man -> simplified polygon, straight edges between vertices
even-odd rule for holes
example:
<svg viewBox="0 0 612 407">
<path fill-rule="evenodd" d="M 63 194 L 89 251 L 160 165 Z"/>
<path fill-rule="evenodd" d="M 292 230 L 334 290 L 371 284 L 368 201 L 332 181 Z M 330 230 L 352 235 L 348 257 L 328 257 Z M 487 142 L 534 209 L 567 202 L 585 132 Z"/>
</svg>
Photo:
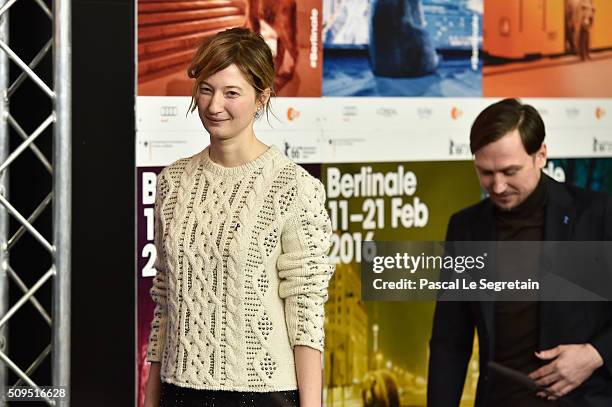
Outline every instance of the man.
<svg viewBox="0 0 612 407">
<path fill-rule="evenodd" d="M 612 302 L 439 302 L 436 308 L 430 348 L 428 391 L 428 407 L 458 407 L 474 340 L 474 328 L 478 331 L 480 355 L 480 373 L 475 406 L 480 407 L 544 407 L 549 406 L 612 407 Z M 471 129 L 470 145 L 480 183 L 489 195 L 486 199 L 453 215 L 448 225 L 447 241 L 536 240 L 560 241 L 564 240 L 585 241 L 612 240 L 612 200 L 604 194 L 590 192 L 558 183 L 542 173 L 547 157 L 544 123 L 535 109 L 514 99 L 505 99 L 486 108 L 476 119 Z M 488 370 L 488 361 L 493 361 L 529 375 L 544 391 L 533 391 L 516 381 Z"/>
</svg>

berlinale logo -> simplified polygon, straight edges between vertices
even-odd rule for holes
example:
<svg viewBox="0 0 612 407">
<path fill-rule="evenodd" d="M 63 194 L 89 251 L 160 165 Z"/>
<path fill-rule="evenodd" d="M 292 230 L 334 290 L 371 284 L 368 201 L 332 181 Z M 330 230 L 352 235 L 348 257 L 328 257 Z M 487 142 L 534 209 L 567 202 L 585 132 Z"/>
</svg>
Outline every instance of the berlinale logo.
<svg viewBox="0 0 612 407">
<path fill-rule="evenodd" d="M 596 153 L 612 153 L 612 141 L 600 140 L 602 139 L 598 140 L 597 138 L 593 138 L 593 152 Z"/>
<path fill-rule="evenodd" d="M 451 110 L 451 116 L 453 120 L 456 120 L 463 116 L 463 111 L 460 109 L 456 107 L 453 107 Z"/>
<path fill-rule="evenodd" d="M 606 113 L 606 112 L 603 108 L 599 107 L 598 106 L 595 110 L 595 116 L 598 120 L 602 118 Z"/>
<path fill-rule="evenodd" d="M 299 160 L 301 157 L 300 147 L 296 147 L 291 145 L 287 142 L 285 142 L 284 145 L 284 151 L 286 156 L 294 160 Z"/>
<path fill-rule="evenodd" d="M 452 156 L 469 156 L 470 154 L 470 147 L 468 143 L 458 143 L 450 139 L 449 151 L 449 155 Z"/>
<path fill-rule="evenodd" d="M 291 121 L 295 120 L 300 116 L 300 112 L 295 109 L 291 107 L 287 110 L 287 117 L 289 121 Z"/>
</svg>

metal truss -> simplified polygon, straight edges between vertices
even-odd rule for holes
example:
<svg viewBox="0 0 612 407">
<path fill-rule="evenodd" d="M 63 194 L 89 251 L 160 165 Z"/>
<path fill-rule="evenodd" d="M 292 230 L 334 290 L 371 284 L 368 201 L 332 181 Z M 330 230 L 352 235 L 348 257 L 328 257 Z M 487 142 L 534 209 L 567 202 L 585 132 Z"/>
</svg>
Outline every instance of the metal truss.
<svg viewBox="0 0 612 407">
<path fill-rule="evenodd" d="M 42 13 L 46 14 L 52 22 L 52 30 L 49 34 L 50 39 L 30 62 L 26 62 L 11 48 L 8 38 L 9 10 L 18 0 L 0 0 L 0 219 L 0 386 L 29 386 L 35 388 L 42 386 L 65 387 L 67 396 L 63 400 L 45 398 L 47 405 L 69 406 L 70 356 L 70 272 L 71 188 L 71 51 L 70 2 L 66 0 L 53 0 L 53 11 L 41 0 L 19 0 L 35 2 Z M 8 194 L 8 168 L 25 150 L 30 150 L 42 165 L 52 176 L 48 194 L 30 215 L 21 214 L 11 203 Z M 18 310 L 28 303 L 32 305 L 52 330 L 51 343 L 42 350 L 33 350 L 34 354 L 30 366 L 18 366 L 9 356 L 8 336 L 7 329 L 10 321 Z M 52 110 L 33 132 L 28 134 L 10 112 L 10 98 L 25 80 L 33 81 L 43 92 L 42 102 L 46 102 L 45 96 L 52 100 Z M 10 262 L 10 251 L 25 233 L 29 233 L 52 257 L 52 265 L 30 288 L 21 280 L 19 270 L 14 270 Z M 50 204 L 53 208 L 53 234 L 50 242 L 34 226 L 35 221 Z M 34 372 L 50 354 L 52 359 L 52 383 L 35 383 L 31 378 Z M 36 67 L 49 52 L 53 52 L 53 84 L 47 84 L 35 71 Z M 35 143 L 38 138 L 47 136 L 51 127 L 53 131 L 53 159 L 51 164 Z M 37 291 L 46 284 L 52 284 L 52 311 L 50 315 L 36 298 Z M 8 294 L 9 278 L 23 293 L 15 303 L 9 305 Z M 14 83 L 9 83 L 9 59 L 22 71 Z M 23 141 L 10 152 L 9 146 L 9 126 Z M 11 215 L 21 227 L 9 238 L 9 219 Z M 9 368 L 20 379 L 15 383 L 7 383 Z M 10 344 L 14 347 L 20 344 Z"/>
</svg>

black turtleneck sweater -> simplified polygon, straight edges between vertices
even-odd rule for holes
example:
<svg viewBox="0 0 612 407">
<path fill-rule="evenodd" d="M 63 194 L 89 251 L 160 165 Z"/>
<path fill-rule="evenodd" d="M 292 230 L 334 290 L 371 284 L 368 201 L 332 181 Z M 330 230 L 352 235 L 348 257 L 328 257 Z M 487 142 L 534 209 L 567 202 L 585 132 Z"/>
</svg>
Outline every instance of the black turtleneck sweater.
<svg viewBox="0 0 612 407">
<path fill-rule="evenodd" d="M 503 365 L 528 374 L 543 365 L 533 353 L 538 350 L 539 334 L 539 306 L 537 301 L 526 301 L 522 302 L 495 302 L 495 361 Z M 544 236 L 544 222 L 547 191 L 544 176 L 541 175 L 540 180 L 534 191 L 518 206 L 510 210 L 495 209 L 496 238 L 500 241 L 542 241 Z M 492 407 L 551 407 L 557 404 L 538 397 L 524 386 L 501 375 L 494 375 L 488 405 Z M 499 281 L 519 279 L 523 280 L 537 272 L 538 257 L 536 253 L 518 256 L 506 250 L 498 252 L 498 277 Z"/>
</svg>

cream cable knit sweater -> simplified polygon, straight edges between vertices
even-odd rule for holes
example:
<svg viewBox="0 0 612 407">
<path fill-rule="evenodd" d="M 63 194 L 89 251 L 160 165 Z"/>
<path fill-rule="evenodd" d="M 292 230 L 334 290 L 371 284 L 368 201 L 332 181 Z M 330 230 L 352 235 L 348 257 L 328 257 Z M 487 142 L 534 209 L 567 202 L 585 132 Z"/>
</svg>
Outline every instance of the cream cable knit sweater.
<svg viewBox="0 0 612 407">
<path fill-rule="evenodd" d="M 155 244 L 157 248 L 156 270 L 151 294 L 156 304 L 148 352 L 148 361 L 162 361 L 161 377 L 163 381 L 181 386 L 201 389 L 268 392 L 298 389 L 292 347 L 302 344 L 322 351 L 324 339 L 324 303 L 327 298 L 327 286 L 335 268 L 326 257 L 330 244 L 331 225 L 326 211 L 323 185 L 300 167 L 289 160 L 274 146 L 256 159 L 238 167 L 226 168 L 211 162 L 207 149 L 189 158 L 179 160 L 161 171 L 157 183 Z"/>
</svg>

